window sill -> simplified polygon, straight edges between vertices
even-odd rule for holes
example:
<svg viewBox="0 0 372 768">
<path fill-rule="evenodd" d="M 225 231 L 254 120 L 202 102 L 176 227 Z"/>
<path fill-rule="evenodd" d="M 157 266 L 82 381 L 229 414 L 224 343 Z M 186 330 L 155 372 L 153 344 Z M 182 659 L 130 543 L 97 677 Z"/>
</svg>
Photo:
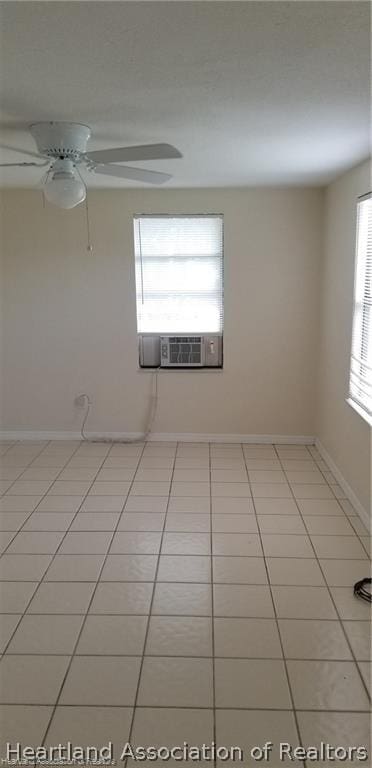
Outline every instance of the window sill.
<svg viewBox="0 0 372 768">
<path fill-rule="evenodd" d="M 358 413 L 361 418 L 365 421 L 372 427 L 372 416 L 371 416 L 360 406 L 351 398 L 347 398 L 346 401 L 349 406 Z"/>
<path fill-rule="evenodd" d="M 180 367 L 144 367 L 138 366 L 137 372 L 146 373 L 153 373 L 157 371 L 162 374 L 162 373 L 167 372 L 192 373 L 208 373 L 219 374 L 223 373 L 223 367 L 214 367 L 210 366 L 200 367 L 193 367 L 195 368 L 187 367 L 184 368 Z"/>
</svg>

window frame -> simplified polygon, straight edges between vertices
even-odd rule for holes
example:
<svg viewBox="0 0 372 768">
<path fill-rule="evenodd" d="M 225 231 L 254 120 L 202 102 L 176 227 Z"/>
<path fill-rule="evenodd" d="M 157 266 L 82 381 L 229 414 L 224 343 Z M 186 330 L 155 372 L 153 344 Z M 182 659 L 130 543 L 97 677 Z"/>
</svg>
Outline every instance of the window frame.
<svg viewBox="0 0 372 768">
<path fill-rule="evenodd" d="M 156 347 L 157 343 L 159 347 L 159 365 L 162 370 L 205 371 L 214 372 L 223 370 L 224 366 L 223 346 L 225 313 L 224 302 L 225 295 L 224 286 L 224 213 L 216 212 L 168 213 L 150 212 L 133 213 L 134 254 L 135 270 L 136 317 L 137 337 L 139 341 L 139 370 L 159 367 L 157 363 L 148 361 L 157 358 Z M 140 225 L 140 220 L 152 218 L 160 220 L 189 219 L 217 219 L 220 223 L 220 233 L 218 237 L 219 251 L 204 254 L 206 261 L 210 260 L 212 255 L 216 256 L 215 262 L 219 280 L 217 292 L 212 289 L 204 291 L 204 299 L 208 307 L 208 293 L 213 297 L 217 297 L 219 317 L 219 330 L 196 330 L 192 326 L 192 317 L 190 321 L 190 329 L 183 331 L 175 329 L 165 331 L 139 330 L 139 319 L 138 302 L 140 292 L 137 287 L 142 284 L 143 276 L 143 266 L 147 257 L 142 258 L 139 239 Z M 203 341 L 203 363 L 180 365 L 163 365 L 160 361 L 160 342 L 162 337 L 194 337 L 201 336 L 205 341 L 205 347 Z M 146 347 L 149 352 L 145 352 L 146 337 L 153 346 L 153 353 L 150 352 L 150 347 Z M 195 252 L 195 258 L 201 263 L 204 255 L 202 251 L 200 255 Z M 172 259 L 177 259 L 177 254 L 163 257 L 165 262 Z M 211 355 L 205 351 L 209 345 L 216 351 Z M 172 289 L 170 289 L 166 296 L 172 296 Z M 181 310 L 179 318 L 185 317 Z M 186 289 L 185 298 L 189 294 Z M 178 317 L 176 312 L 174 318 Z"/>
<path fill-rule="evenodd" d="M 363 312 L 363 305 L 357 308 L 356 293 L 358 277 L 359 257 L 359 205 L 365 200 L 372 200 L 372 192 L 368 192 L 358 197 L 357 204 L 356 220 L 354 273 L 353 294 L 352 317 L 352 326 L 350 350 L 349 365 L 348 392 L 346 402 L 372 427 L 372 400 L 371 403 L 371 413 L 354 396 L 351 391 L 351 377 L 353 360 L 356 360 L 354 349 L 354 327 L 356 320 L 356 312 L 362 310 Z M 367 367 L 358 359 L 359 367 L 358 373 L 360 374 L 361 369 Z M 360 341 L 361 348 L 363 345 L 363 332 Z M 363 298 L 367 292 L 364 286 Z M 371 308 L 371 324 L 372 322 L 372 306 Z M 368 228 L 367 230 L 367 239 L 368 237 Z"/>
<path fill-rule="evenodd" d="M 137 336 L 150 335 L 211 335 L 217 335 L 223 338 L 224 332 L 224 233 L 224 214 L 213 212 L 175 213 L 147 213 L 143 212 L 138 214 L 133 214 L 134 244 L 135 270 L 137 275 L 137 261 L 136 240 L 137 236 L 136 229 L 136 222 L 144 218 L 149 219 L 201 219 L 220 219 L 221 223 L 221 237 L 222 251 L 221 268 L 220 272 L 221 276 L 221 304 L 220 308 L 221 328 L 219 331 L 214 330 L 210 331 L 189 329 L 182 332 L 176 329 L 168 330 L 170 331 L 139 330 L 138 325 L 137 286 L 137 278 L 136 281 L 136 310 L 137 332 Z M 210 257 L 206 255 L 206 260 Z"/>
</svg>

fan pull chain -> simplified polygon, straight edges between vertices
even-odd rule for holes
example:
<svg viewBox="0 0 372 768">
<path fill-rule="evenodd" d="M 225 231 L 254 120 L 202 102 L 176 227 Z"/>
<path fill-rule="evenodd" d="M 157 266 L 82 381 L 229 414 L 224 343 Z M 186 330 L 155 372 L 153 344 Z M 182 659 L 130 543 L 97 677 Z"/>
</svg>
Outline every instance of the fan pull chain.
<svg viewBox="0 0 372 768">
<path fill-rule="evenodd" d="M 76 167 L 77 172 L 80 178 L 86 189 L 85 206 L 86 219 L 87 241 L 87 246 L 86 250 L 90 253 L 94 252 L 93 251 L 93 246 L 91 241 L 90 226 L 89 206 L 88 203 L 88 191 L 86 187 L 85 182 L 82 176 L 78 167 Z"/>
<path fill-rule="evenodd" d="M 88 195 L 86 195 L 85 202 L 86 219 L 87 235 L 87 251 L 91 253 L 93 252 L 93 246 L 91 242 L 90 227 L 89 207 L 88 206 Z"/>
</svg>

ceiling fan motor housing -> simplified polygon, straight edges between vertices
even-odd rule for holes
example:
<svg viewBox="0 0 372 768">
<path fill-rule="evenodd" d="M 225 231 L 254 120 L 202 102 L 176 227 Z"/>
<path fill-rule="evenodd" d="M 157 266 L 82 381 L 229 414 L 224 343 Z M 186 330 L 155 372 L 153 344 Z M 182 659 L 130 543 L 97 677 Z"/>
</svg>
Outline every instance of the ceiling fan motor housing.
<svg viewBox="0 0 372 768">
<path fill-rule="evenodd" d="M 83 154 L 85 154 L 88 140 L 91 134 L 90 128 L 83 124 L 64 122 L 43 122 L 32 124 L 30 128 L 31 133 L 35 141 L 40 154 L 50 157 L 62 159 L 69 159 L 76 163 L 81 162 Z"/>
</svg>

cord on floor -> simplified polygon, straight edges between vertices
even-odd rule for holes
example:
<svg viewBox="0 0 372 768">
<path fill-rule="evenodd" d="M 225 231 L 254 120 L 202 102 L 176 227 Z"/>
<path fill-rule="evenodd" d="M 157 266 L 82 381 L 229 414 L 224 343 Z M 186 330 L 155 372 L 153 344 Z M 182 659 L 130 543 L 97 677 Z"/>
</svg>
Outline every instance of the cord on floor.
<svg viewBox="0 0 372 768">
<path fill-rule="evenodd" d="M 367 589 L 366 586 L 367 584 L 372 585 L 372 578 L 365 578 L 355 583 L 354 588 L 354 595 L 368 602 L 372 602 L 372 595 L 370 589 Z"/>
</svg>

